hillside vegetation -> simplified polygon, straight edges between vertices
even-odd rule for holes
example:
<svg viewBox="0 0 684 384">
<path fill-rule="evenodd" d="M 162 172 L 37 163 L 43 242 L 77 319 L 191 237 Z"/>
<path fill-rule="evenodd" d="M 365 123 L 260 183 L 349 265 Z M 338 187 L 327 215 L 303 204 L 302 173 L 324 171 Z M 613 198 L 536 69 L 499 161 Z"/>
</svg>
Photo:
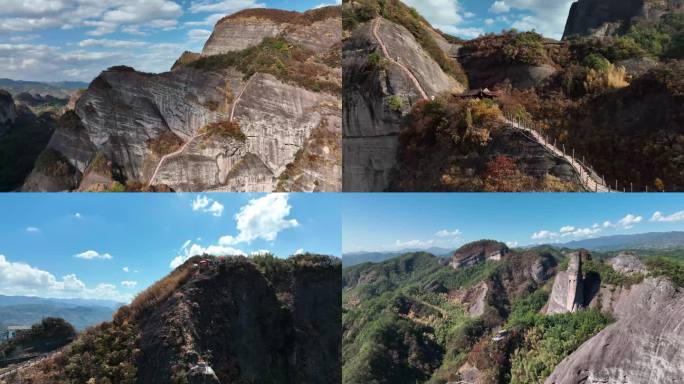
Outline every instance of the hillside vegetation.
<svg viewBox="0 0 684 384">
<path fill-rule="evenodd" d="M 339 302 L 331 298 L 339 295 L 339 281 L 332 276 L 340 276 L 341 263 L 334 258 L 305 254 L 282 260 L 267 254 L 249 259 L 242 257 L 215 258 L 206 256 L 192 258 L 138 295 L 130 304 L 119 309 L 110 321 L 89 329 L 78 337 L 64 352 L 21 374 L 22 383 L 129 383 L 152 382 L 188 383 L 195 363 L 199 357 L 212 366 L 221 382 L 252 383 L 278 382 L 283 383 L 307 382 L 323 370 L 329 373 L 325 383 L 339 381 L 337 348 L 339 343 Z M 197 268 L 204 260 L 209 262 L 208 267 Z M 251 317 L 256 323 L 242 324 Z M 298 358 L 288 360 L 293 353 Z M 294 333 L 294 325 L 300 333 Z M 262 365 L 266 368 L 254 371 Z M 259 362 L 253 359 L 260 355 Z"/>
<path fill-rule="evenodd" d="M 343 29 L 351 31 L 360 24 L 371 20 L 377 17 L 382 17 L 407 28 L 427 53 L 438 63 L 442 70 L 467 87 L 467 78 L 458 62 L 448 57 L 435 41 L 432 35 L 428 29 L 432 29 L 431 25 L 413 8 L 408 7 L 398 0 L 345 0 L 343 7 Z"/>
<path fill-rule="evenodd" d="M 486 261 L 455 270 L 438 258 L 426 253 L 411 253 L 376 264 L 367 263 L 345 268 L 343 272 L 343 383 L 373 382 L 380 383 L 444 383 L 462 380 L 475 372 L 481 383 L 541 383 L 559 362 L 611 322 L 613 318 L 594 309 L 549 316 L 540 313 L 549 298 L 551 280 L 565 259 L 558 251 L 548 248 L 538 248 L 524 252 L 512 251 L 501 261 Z"/>
</svg>

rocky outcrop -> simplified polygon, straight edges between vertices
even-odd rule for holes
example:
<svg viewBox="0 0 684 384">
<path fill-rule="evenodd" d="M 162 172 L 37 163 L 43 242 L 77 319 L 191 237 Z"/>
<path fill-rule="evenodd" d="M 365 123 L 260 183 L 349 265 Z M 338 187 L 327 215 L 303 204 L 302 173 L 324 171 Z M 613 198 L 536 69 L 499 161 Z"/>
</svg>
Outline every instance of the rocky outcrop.
<svg viewBox="0 0 684 384">
<path fill-rule="evenodd" d="M 608 262 L 616 272 L 624 274 L 646 273 L 647 271 L 645 266 L 642 261 L 638 259 L 636 255 L 630 252 L 621 252 L 615 257 L 609 260 Z"/>
<path fill-rule="evenodd" d="M 451 267 L 455 269 L 464 268 L 487 261 L 499 261 L 509 253 L 509 249 L 505 244 L 494 241 L 483 240 L 465 245 L 458 249 L 452 256 Z"/>
<path fill-rule="evenodd" d="M 183 68 L 195 62 L 201 58 L 201 54 L 189 51 L 185 51 L 174 64 L 171 69 L 172 71 Z"/>
<path fill-rule="evenodd" d="M 584 285 L 582 269 L 582 263 L 589 255 L 584 251 L 578 251 L 567 255 L 569 262 L 567 269 L 558 273 L 555 278 L 552 290 L 548 300 L 545 313 L 548 314 L 556 314 L 561 313 L 574 312 L 584 307 Z"/>
<path fill-rule="evenodd" d="M 203 49 L 202 56 L 208 56 L 241 50 L 261 43 L 264 38 L 273 37 L 283 34 L 286 39 L 315 50 L 326 50 L 341 41 L 341 20 L 338 7 L 326 7 L 302 13 L 268 9 L 247 9 L 222 19 L 217 23 L 213 32 Z"/>
<path fill-rule="evenodd" d="M 139 383 L 168 382 L 182 370 L 188 372 L 189 377 L 216 376 L 220 382 L 336 383 L 340 381 L 340 358 L 339 354 L 341 305 L 340 301 L 341 279 L 339 268 L 330 264 L 330 259 L 319 258 L 301 262 L 287 274 L 276 276 L 262 273 L 254 263 L 244 258 L 210 259 L 208 265 L 192 275 L 164 302 L 147 310 L 138 321 L 141 329 L 139 356 L 136 363 Z M 204 357 L 204 362 L 197 362 L 198 358 L 193 356 Z"/>
<path fill-rule="evenodd" d="M 343 78 L 355 80 L 344 82 L 343 150 L 344 154 L 343 185 L 345 191 L 382 191 L 388 187 L 390 173 L 396 162 L 399 132 L 402 118 L 422 96 L 405 69 L 400 66 L 396 60 L 408 68 L 429 97 L 445 91 L 463 91 L 463 86 L 445 73 L 435 61 L 430 57 L 407 29 L 384 19 L 380 19 L 377 31 L 393 61 L 386 59 L 380 45 L 373 32 L 373 22 L 368 22 L 356 28 L 344 43 L 343 52 Z M 393 110 L 387 105 L 391 97 L 401 99 L 401 110 Z M 377 54 L 381 59 L 378 65 L 373 64 L 368 58 Z"/>
<path fill-rule="evenodd" d="M 14 123 L 17 117 L 15 104 L 11 94 L 3 90 L 0 90 L 0 134 L 9 129 L 10 124 Z"/>
<path fill-rule="evenodd" d="M 671 384 L 678 383 L 684 375 L 684 356 L 681 352 L 684 348 L 684 293 L 676 288 L 667 280 L 648 278 L 642 283 L 634 286 L 618 300 L 614 307 L 614 315 L 617 321 L 586 342 L 560 363 L 546 381 L 547 384 L 577 384 L 660 383 Z"/>
<path fill-rule="evenodd" d="M 24 186 L 24 190 L 50 190 L 58 185 L 67 190 L 83 189 L 80 178 L 99 153 L 110 163 L 113 179 L 123 184 L 143 187 L 166 186 L 176 191 L 234 191 L 267 192 L 276 190 L 291 191 L 341 191 L 341 95 L 321 91 L 316 92 L 302 85 L 264 73 L 257 73 L 249 77 L 232 67 L 214 68 L 210 70 L 194 68 L 191 64 L 200 59 L 199 55 L 185 52 L 171 72 L 156 74 L 141 73 L 127 67 L 113 67 L 99 75 L 75 104 L 74 110 L 79 122 L 75 128 L 58 130 L 47 147 L 66 159 L 73 169 L 76 182 L 40 184 L 46 179 L 37 174 Z M 303 45 L 308 39 L 310 47 L 325 47 L 329 50 L 316 53 L 324 56 L 335 43 L 339 44 L 340 35 L 326 31 L 341 23 L 338 6 L 302 14 L 268 10 L 245 11 L 219 21 L 214 37 L 207 42 L 204 55 L 242 48 L 240 22 L 258 23 L 254 19 L 270 15 L 268 20 L 282 22 L 295 41 Z M 341 81 L 341 69 L 321 65 L 327 77 Z M 233 132 L 209 131 L 209 126 L 232 126 Z M 230 33 L 237 33 L 235 40 L 230 38 Z"/>
<path fill-rule="evenodd" d="M 563 37 L 565 39 L 571 36 L 589 36 L 604 37 L 624 32 L 637 20 L 658 21 L 663 14 L 673 12 L 684 13 L 684 6 L 681 1 L 663 0 L 579 0 L 572 4 Z"/>
</svg>

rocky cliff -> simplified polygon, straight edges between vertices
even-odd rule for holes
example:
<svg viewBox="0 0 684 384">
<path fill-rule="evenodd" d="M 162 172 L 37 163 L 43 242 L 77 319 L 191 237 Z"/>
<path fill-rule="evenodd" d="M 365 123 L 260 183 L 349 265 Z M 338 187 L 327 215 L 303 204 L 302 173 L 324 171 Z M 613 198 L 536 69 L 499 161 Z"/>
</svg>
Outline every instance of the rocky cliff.
<svg viewBox="0 0 684 384">
<path fill-rule="evenodd" d="M 454 269 L 465 268 L 487 261 L 501 261 L 510 251 L 505 244 L 494 241 L 483 240 L 465 245 L 460 248 L 453 254 L 451 264 Z"/>
<path fill-rule="evenodd" d="M 556 314 L 560 313 L 575 312 L 585 306 L 583 291 L 585 286 L 582 268 L 582 262 L 588 257 L 588 253 L 584 251 L 578 251 L 567 255 L 569 261 L 567 269 L 558 273 L 555 278 L 552 291 L 549 297 L 546 309 L 546 314 Z"/>
<path fill-rule="evenodd" d="M 101 182 L 82 184 L 95 159 L 101 158 L 111 167 L 99 173 L 111 174 L 111 180 L 132 190 L 167 188 L 178 191 L 271 191 L 275 190 L 314 191 L 337 191 L 341 189 L 341 148 L 338 144 L 341 140 L 341 97 L 334 87 L 321 88 L 316 76 L 329 84 L 341 83 L 341 71 L 334 59 L 339 48 L 340 7 L 328 7 L 300 14 L 274 10 L 249 10 L 227 17 L 219 22 L 202 55 L 185 52 L 170 72 L 159 74 L 140 73 L 129 67 L 111 67 L 93 81 L 73 107 L 77 119 L 72 126 L 60 128 L 48 146 L 62 165 L 60 173 L 46 172 L 44 167 L 37 167 L 24 185 L 26 191 L 41 190 L 102 188 Z M 291 58 L 289 64 L 303 66 L 312 70 L 309 82 L 292 80 L 287 72 L 294 69 L 280 67 L 281 73 L 272 72 L 252 55 L 267 54 L 268 44 L 248 51 L 244 49 L 261 44 L 263 38 L 276 36 L 303 54 Z M 278 21 L 279 28 L 272 29 L 274 19 Z M 252 27 L 243 30 L 244 22 Z"/>
<path fill-rule="evenodd" d="M 350 36 L 344 41 L 343 54 L 344 78 L 353 80 L 344 82 L 344 113 L 343 122 L 344 170 L 343 183 L 345 191 L 382 191 L 388 187 L 390 173 L 396 162 L 399 132 L 403 116 L 419 101 L 445 91 L 462 91 L 465 86 L 444 71 L 433 55 L 440 55 L 446 60 L 446 53 L 440 50 L 434 39 L 444 39 L 427 24 L 422 24 L 423 31 L 431 31 L 430 38 L 420 41 L 404 26 L 379 16 L 372 20 L 364 22 L 347 31 Z M 426 41 L 432 42 L 438 51 L 427 52 Z M 351 10 L 355 4 L 345 4 Z M 450 45 L 442 41 L 445 48 Z"/>
<path fill-rule="evenodd" d="M 572 4 L 566 25 L 563 37 L 565 39 L 572 36 L 593 36 L 602 37 L 624 32 L 637 20 L 646 21 L 658 21 L 663 14 L 684 11 L 684 4 L 678 0 L 579 0 Z"/>
<path fill-rule="evenodd" d="M 649 278 L 642 283 L 634 286 L 621 296 L 614 308 L 614 315 L 617 321 L 586 342 L 557 366 L 545 383 L 549 384 L 610 383 L 677 383 L 684 375 L 684 355 L 681 351 L 684 347 L 684 294 L 669 282 L 661 279 Z"/>
<path fill-rule="evenodd" d="M 89 377 L 101 382 L 134 383 L 306 383 L 335 384 L 340 382 L 341 305 L 340 300 L 341 281 L 340 262 L 334 258 L 304 254 L 284 260 L 261 256 L 250 259 L 242 257 L 194 257 L 167 276 L 140 294 L 130 305 L 122 307 L 114 316 L 114 320 L 92 329 L 82 335 L 52 363 L 21 374 L 21 382 L 60 383 L 65 376 L 76 382 L 85 382 Z M 76 366 L 69 366 L 69 361 L 84 361 Z M 116 334 L 116 342 L 108 338 Z"/>
</svg>

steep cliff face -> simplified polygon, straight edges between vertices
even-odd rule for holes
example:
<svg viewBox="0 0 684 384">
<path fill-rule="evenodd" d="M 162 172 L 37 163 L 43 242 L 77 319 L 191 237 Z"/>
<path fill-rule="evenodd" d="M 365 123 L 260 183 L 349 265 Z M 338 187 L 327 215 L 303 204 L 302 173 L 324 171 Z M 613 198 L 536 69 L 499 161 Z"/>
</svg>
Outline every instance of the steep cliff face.
<svg viewBox="0 0 684 384">
<path fill-rule="evenodd" d="M 284 34 L 287 39 L 311 49 L 326 50 L 341 40 L 341 20 L 339 16 L 339 8 L 333 7 L 325 7 L 302 13 L 268 9 L 247 9 L 222 19 L 217 23 L 213 32 L 203 49 L 202 56 L 208 56 L 242 50 L 260 43 L 264 38 L 273 37 Z"/>
<path fill-rule="evenodd" d="M 574 312 L 584 307 L 584 278 L 582 270 L 582 262 L 588 257 L 588 253 L 582 251 L 578 252 L 574 252 L 569 255 L 569 263 L 567 269 L 558 273 L 555 278 L 552 291 L 549 297 L 546 309 L 546 314 L 557 314 L 561 313 Z"/>
<path fill-rule="evenodd" d="M 667 13 L 684 11 L 684 4 L 677 0 L 580 0 L 572 4 L 563 37 L 564 39 L 573 36 L 592 36 L 603 37 L 626 31 L 635 19 L 650 21 L 658 21 L 663 14 Z"/>
<path fill-rule="evenodd" d="M 452 90 L 458 92 L 464 89 L 463 85 L 447 74 L 408 30 L 402 26 L 381 18 L 357 26 L 344 42 L 343 61 L 344 78 L 353 80 L 344 82 L 344 116 L 343 120 L 344 138 L 344 191 L 382 191 L 388 187 L 390 172 L 396 163 L 398 136 L 403 115 L 407 113 L 415 103 L 425 96 L 429 98 L 439 93 Z"/>
<path fill-rule="evenodd" d="M 684 356 L 681 352 L 684 347 L 684 294 L 669 282 L 661 279 L 649 278 L 643 282 L 633 287 L 619 299 L 614 308 L 614 315 L 618 320 L 592 338 L 560 363 L 546 381 L 547 384 L 650 383 L 677 383 L 684 375 Z"/>
<path fill-rule="evenodd" d="M 465 245 L 457 250 L 452 257 L 451 266 L 455 269 L 466 268 L 485 261 L 501 261 L 510 251 L 505 244 L 494 241 L 483 240 Z"/>
<path fill-rule="evenodd" d="M 340 7 L 329 7 L 301 14 L 270 10 L 247 10 L 220 21 L 202 56 L 187 52 L 175 63 L 171 72 L 156 74 L 141 73 L 127 67 L 114 67 L 102 73 L 74 105 L 77 120 L 72 127 L 61 127 L 48 145 L 67 166 L 68 180 L 57 180 L 37 167 L 23 188 L 28 191 L 39 190 L 101 188 L 105 181 L 81 185 L 86 171 L 99 155 L 112 168 L 104 172 L 112 175 L 111 179 L 132 189 L 168 188 L 178 191 L 214 190 L 219 191 L 339 191 L 341 187 L 341 149 L 339 143 L 341 139 L 341 96 L 333 90 L 259 72 L 258 62 L 243 62 L 248 55 L 240 50 L 261 43 L 264 37 L 272 37 L 270 22 L 278 20 L 277 34 L 289 44 L 321 48 L 307 55 L 302 64 L 313 68 L 312 81 L 319 77 L 330 83 L 342 83 L 339 65 L 330 60 L 340 39 Z M 231 52 L 242 61 L 240 66 L 217 54 Z M 193 66 L 200 59 L 214 63 L 228 60 L 225 65 Z M 253 34 L 249 28 L 241 29 L 243 23 L 248 23 L 263 32 Z"/>
<path fill-rule="evenodd" d="M 277 276 L 262 273 L 257 266 L 246 259 L 211 260 L 208 268 L 193 277 L 162 305 L 155 308 L 141 319 L 141 352 L 137 362 L 139 383 L 168 382 L 174 374 L 174 368 L 169 362 L 179 361 L 191 364 L 192 355 L 203 357 L 221 382 L 339 383 L 340 301 L 341 276 L 339 269 L 329 264 L 330 260 L 321 258 L 299 263 L 287 275 Z M 179 345 L 176 332 L 179 326 L 182 330 L 183 340 Z M 212 358 L 205 358 L 210 350 Z"/>
</svg>

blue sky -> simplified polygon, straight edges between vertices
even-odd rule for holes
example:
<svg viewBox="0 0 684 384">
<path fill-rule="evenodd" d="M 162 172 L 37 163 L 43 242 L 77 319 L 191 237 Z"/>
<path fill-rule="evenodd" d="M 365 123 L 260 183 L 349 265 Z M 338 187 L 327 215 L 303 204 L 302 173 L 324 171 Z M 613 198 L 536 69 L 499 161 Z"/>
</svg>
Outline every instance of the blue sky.
<svg viewBox="0 0 684 384">
<path fill-rule="evenodd" d="M 20 80 L 54 81 L 69 80 L 79 80 L 89 82 L 103 70 L 114 65 L 128 65 L 142 71 L 158 73 L 168 71 L 177 58 L 186 50 L 200 52 L 217 19 L 245 8 L 263 7 L 302 11 L 319 6 L 333 4 L 335 0 L 135 0 L 0 0 L 0 76 Z"/>
<path fill-rule="evenodd" d="M 463 38 L 469 39 L 488 32 L 493 32 L 497 33 L 504 29 L 515 28 L 519 30 L 534 30 L 548 37 L 559 39 L 561 38 L 571 5 L 574 0 L 404 0 L 405 3 L 414 7 L 434 25 L 444 31 Z"/>
<path fill-rule="evenodd" d="M 449 248 L 455 248 L 465 243 L 481 239 L 492 239 L 506 242 L 513 246 L 561 242 L 618 234 L 622 234 L 684 230 L 684 194 L 476 194 L 345 194 L 343 198 L 343 252 L 400 250 L 413 247 L 424 248 L 433 246 Z"/>
<path fill-rule="evenodd" d="M 224 194 L 6 194 L 0 201 L 0 294 L 51 297 L 105 298 L 124 301 L 171 271 L 173 266 L 189 257 L 206 251 L 215 254 L 247 254 L 267 250 L 283 258 L 302 251 L 341 256 L 341 239 L 340 194 Z"/>
<path fill-rule="evenodd" d="M 54 81 L 77 80 L 89 82 L 103 70 L 113 65 L 128 65 L 142 71 L 157 73 L 167 71 L 185 50 L 200 52 L 217 19 L 245 8 L 264 7 L 302 11 L 324 5 L 339 4 L 340 0 L 62 0 L 0 0 L 0 76 L 20 80 Z M 547 36 L 559 39 L 562 34 L 572 0 L 404 0 L 407 4 L 416 7 L 432 24 L 448 33 L 465 38 L 473 38 L 487 32 L 499 32 L 504 29 L 535 30 Z"/>
</svg>

